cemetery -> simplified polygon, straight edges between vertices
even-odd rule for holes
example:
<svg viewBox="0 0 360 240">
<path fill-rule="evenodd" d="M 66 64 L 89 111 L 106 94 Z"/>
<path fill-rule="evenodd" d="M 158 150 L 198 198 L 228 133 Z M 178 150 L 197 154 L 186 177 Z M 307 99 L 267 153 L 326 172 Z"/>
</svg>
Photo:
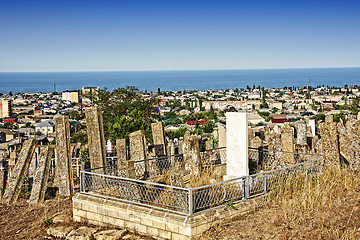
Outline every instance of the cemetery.
<svg viewBox="0 0 360 240">
<path fill-rule="evenodd" d="M 2 162 L 0 185 L 1 200 L 6 203 L 12 203 L 17 200 L 24 181 L 31 176 L 31 193 L 28 204 L 35 204 L 43 202 L 50 178 L 58 189 L 58 195 L 65 197 L 72 197 L 74 221 L 104 226 L 113 226 L 131 230 L 160 239 L 192 239 L 199 236 L 213 225 L 231 217 L 244 214 L 254 205 L 261 203 L 263 196 L 284 182 L 301 173 L 312 176 L 320 172 L 325 165 L 339 166 L 342 158 L 358 153 L 347 151 L 340 152 L 341 147 L 346 150 L 344 141 L 351 141 L 352 126 L 357 123 L 349 121 L 346 126 L 334 123 L 330 117 L 320 124 L 321 140 L 315 135 L 311 124 L 298 124 L 294 139 L 294 130 L 288 123 L 261 136 L 248 127 L 247 113 L 226 113 L 227 125 L 216 130 L 216 147 L 213 139 L 205 139 L 187 132 L 184 137 L 175 141 L 166 140 L 163 122 L 152 123 L 153 145 L 147 144 L 144 132 L 140 130 L 129 134 L 129 140 L 117 139 L 115 144 L 116 156 L 107 156 L 101 109 L 95 108 L 86 109 L 87 132 L 89 141 L 89 162 L 81 163 L 74 156 L 74 152 L 79 152 L 81 146 L 70 144 L 69 121 L 67 115 L 55 118 L 56 130 L 56 147 L 49 145 L 37 146 L 36 140 L 26 140 L 15 162 Z M 356 161 L 347 161 L 354 170 L 358 167 Z"/>
</svg>

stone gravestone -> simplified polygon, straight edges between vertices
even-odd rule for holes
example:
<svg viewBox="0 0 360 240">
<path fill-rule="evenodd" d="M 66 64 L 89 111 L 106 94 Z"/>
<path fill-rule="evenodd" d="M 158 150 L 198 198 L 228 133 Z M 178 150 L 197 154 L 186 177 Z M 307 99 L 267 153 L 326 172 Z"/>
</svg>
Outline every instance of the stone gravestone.
<svg viewBox="0 0 360 240">
<path fill-rule="evenodd" d="M 220 148 L 227 147 L 226 129 L 225 126 L 220 126 L 218 131 L 219 133 L 219 143 L 217 148 Z M 221 162 L 222 164 L 226 163 L 227 159 L 226 160 L 226 155 L 224 154 L 220 154 Z"/>
<path fill-rule="evenodd" d="M 330 120 L 329 118 L 327 123 L 327 121 L 319 124 L 321 140 L 321 148 L 324 159 L 324 164 L 329 165 L 341 166 L 340 165 L 340 156 L 339 145 L 337 129 L 337 124 L 333 122 L 329 122 Z M 330 114 L 326 117 L 331 116 Z"/>
<path fill-rule="evenodd" d="M 72 156 L 70 144 L 70 134 L 69 117 L 64 115 L 59 117 L 55 118 L 55 123 L 56 145 L 55 170 L 55 174 L 56 184 L 59 189 L 59 194 L 62 196 L 72 196 L 74 192 L 73 177 L 72 160 Z"/>
<path fill-rule="evenodd" d="M 200 152 L 198 140 L 197 136 L 193 135 L 189 136 L 187 136 L 184 140 L 182 145 L 182 149 L 185 166 L 185 170 L 189 172 L 193 175 L 199 175 L 201 171 L 201 165 Z"/>
<path fill-rule="evenodd" d="M 297 124 L 297 144 L 303 145 L 307 143 L 307 128 L 306 124 L 304 124 L 300 123 L 302 124 Z"/>
<path fill-rule="evenodd" d="M 143 160 L 147 159 L 147 155 L 146 144 L 145 134 L 143 130 L 140 130 L 129 134 L 130 144 L 130 160 L 132 161 L 136 161 Z M 144 176 L 146 173 L 148 169 L 147 170 L 147 165 L 145 161 L 138 163 L 134 163 L 135 173 L 137 177 Z"/>
<path fill-rule="evenodd" d="M 295 161 L 294 154 L 291 154 L 295 151 L 294 146 L 294 141 L 293 134 L 294 136 L 293 128 L 288 124 L 283 124 L 281 128 L 281 150 L 287 152 L 292 152 L 290 153 L 282 153 L 280 157 L 282 158 L 282 162 L 286 165 L 291 165 L 295 164 Z"/>
<path fill-rule="evenodd" d="M 14 173 L 10 175 L 6 189 L 2 199 L 4 202 L 9 203 L 13 202 L 17 200 L 21 189 L 21 187 L 24 181 L 29 168 L 30 162 L 35 151 L 37 144 L 36 140 L 32 139 L 30 140 L 26 140 L 23 144 L 22 148 L 15 166 L 12 171 Z"/>
<path fill-rule="evenodd" d="M 40 153 L 38 159 L 38 166 L 34 177 L 32 190 L 29 202 L 31 204 L 36 204 L 36 203 L 44 201 L 47 185 L 49 174 L 51 159 L 53 153 L 54 148 L 48 145 L 47 145 L 45 146 L 41 146 L 40 149 Z"/>
<path fill-rule="evenodd" d="M 311 127 L 311 131 L 312 137 L 315 137 L 316 133 L 316 128 L 315 127 L 316 123 L 314 119 L 310 119 L 309 122 L 309 126 Z"/>
<path fill-rule="evenodd" d="M 226 141 L 227 145 L 226 154 L 227 163 L 226 170 L 226 175 L 224 176 L 224 180 L 228 180 L 234 178 L 245 176 L 249 175 L 248 147 L 248 124 L 247 113 L 243 112 L 226 112 L 226 124 L 227 122 L 226 131 Z"/>
<path fill-rule="evenodd" d="M 118 139 L 116 140 L 117 160 L 117 173 L 119 177 L 135 178 L 133 161 L 130 161 L 128 155 L 128 150 L 127 146 L 126 139 Z"/>
<path fill-rule="evenodd" d="M 151 124 L 154 145 L 155 155 L 157 157 L 166 156 L 167 154 L 166 142 L 165 139 L 164 126 L 162 121 L 154 123 Z"/>
<path fill-rule="evenodd" d="M 87 132 L 89 148 L 89 152 L 90 164 L 91 168 L 97 168 L 106 166 L 106 147 L 104 135 L 103 124 L 103 119 L 101 110 L 98 106 L 93 108 L 87 109 L 85 111 L 87 128 Z M 104 171 L 99 170 L 98 173 L 104 173 Z"/>
</svg>

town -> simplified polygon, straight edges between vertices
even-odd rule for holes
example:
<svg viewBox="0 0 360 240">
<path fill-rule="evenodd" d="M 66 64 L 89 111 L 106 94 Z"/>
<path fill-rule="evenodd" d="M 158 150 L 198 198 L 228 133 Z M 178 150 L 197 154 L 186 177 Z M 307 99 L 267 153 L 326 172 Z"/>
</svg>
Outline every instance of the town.
<svg viewBox="0 0 360 240">
<path fill-rule="evenodd" d="M 254 85 L 245 89 L 233 89 L 214 91 L 210 90 L 204 91 L 164 91 L 150 92 L 140 92 L 143 99 L 156 98 L 160 101 L 156 107 L 164 122 L 167 135 L 171 138 L 184 136 L 185 130 L 196 131 L 202 133 L 212 134 L 214 129 L 218 129 L 221 125 L 225 124 L 225 112 L 245 111 L 249 113 L 248 117 L 249 125 L 254 128 L 272 127 L 287 122 L 295 124 L 299 121 L 308 121 L 309 119 L 324 120 L 327 114 L 334 114 L 334 121 L 338 122 L 352 116 L 357 116 L 359 109 L 360 87 L 356 86 L 333 87 L 325 86 L 297 88 L 293 87 L 286 87 L 279 89 L 262 88 Z M 54 142 L 55 130 L 54 118 L 63 114 L 70 116 L 72 142 L 78 141 L 78 132 L 85 128 L 84 109 L 93 106 L 92 101 L 84 96 L 88 93 L 98 91 L 99 87 L 85 87 L 80 90 L 46 93 L 35 93 L 1 94 L 0 99 L 0 118 L 1 122 L 0 135 L 0 147 L 1 155 L 6 157 L 9 147 L 21 144 L 24 139 L 34 139 L 44 142 Z"/>
</svg>

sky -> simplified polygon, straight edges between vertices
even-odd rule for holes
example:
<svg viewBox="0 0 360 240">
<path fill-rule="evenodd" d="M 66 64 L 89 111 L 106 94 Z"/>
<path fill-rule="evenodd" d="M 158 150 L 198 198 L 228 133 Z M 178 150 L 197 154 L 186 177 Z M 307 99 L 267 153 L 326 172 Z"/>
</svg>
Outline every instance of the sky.
<svg viewBox="0 0 360 240">
<path fill-rule="evenodd" d="M 232 69 L 305 68 L 336 67 L 360 67 L 360 1 L 310 1 L 306 0 L 236 1 L 221 0 L 217 1 L 175 0 L 160 1 L 154 0 L 141 1 L 135 0 L 105 0 L 101 1 L 81 0 L 61 1 L 57 0 L 35 1 L 0 0 L 0 72 L 37 71 L 93 71 L 162 70 Z"/>
</svg>

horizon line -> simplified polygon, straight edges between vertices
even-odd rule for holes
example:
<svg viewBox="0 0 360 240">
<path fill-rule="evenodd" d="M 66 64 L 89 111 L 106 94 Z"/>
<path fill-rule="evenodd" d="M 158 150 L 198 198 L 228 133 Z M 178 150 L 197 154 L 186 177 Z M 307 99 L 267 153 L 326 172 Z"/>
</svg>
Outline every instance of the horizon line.
<svg viewBox="0 0 360 240">
<path fill-rule="evenodd" d="M 301 67 L 279 68 L 239 68 L 217 69 L 153 69 L 131 70 L 60 70 L 32 71 L 0 71 L 0 73 L 47 73 L 72 72 L 141 72 L 162 71 L 213 71 L 222 71 L 243 70 L 282 70 L 303 69 L 328 69 L 349 68 L 360 68 L 360 66 L 354 66 L 350 67 Z"/>
</svg>

